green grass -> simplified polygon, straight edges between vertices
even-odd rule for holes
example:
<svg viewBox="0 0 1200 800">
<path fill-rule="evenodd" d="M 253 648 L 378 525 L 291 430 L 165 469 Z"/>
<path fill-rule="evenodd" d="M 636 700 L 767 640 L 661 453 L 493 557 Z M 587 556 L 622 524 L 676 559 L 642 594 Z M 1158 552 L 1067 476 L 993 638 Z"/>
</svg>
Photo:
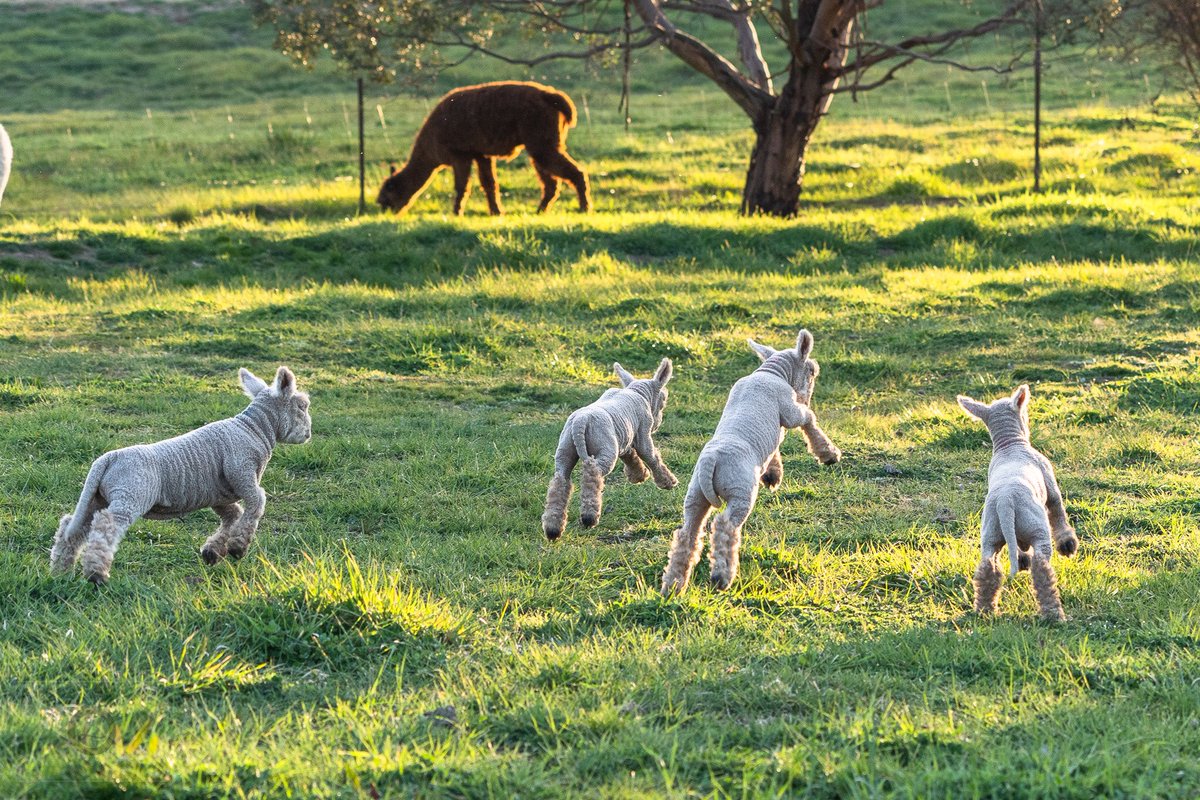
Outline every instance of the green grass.
<svg viewBox="0 0 1200 800">
<path fill-rule="evenodd" d="M 0 796 L 9 797 L 1193 797 L 1200 793 L 1200 611 L 1200 460 L 1194 440 L 1200 399 L 1200 211 L 1194 114 L 1179 102 L 1133 107 L 1141 86 L 1093 107 L 1056 110 L 1048 137 L 1046 195 L 1029 195 L 1028 112 L 1009 106 L 957 120 L 936 103 L 941 84 L 888 110 L 843 104 L 817 135 L 802 216 L 792 222 L 734 216 L 748 141 L 739 119 L 699 84 L 634 102 L 649 119 L 625 134 L 599 81 L 571 84 L 594 103 L 570 144 L 595 178 L 598 213 L 533 215 L 535 180 L 522 160 L 501 170 L 510 216 L 450 218 L 444 179 L 406 217 L 356 216 L 338 78 L 321 74 L 249 101 L 246 79 L 228 73 L 225 100 L 192 96 L 152 68 L 143 83 L 62 111 L 76 89 L 21 90 L 12 129 L 19 162 L 0 214 Z M 600 527 L 581 532 L 575 514 L 562 542 L 547 546 L 538 525 L 557 435 L 567 414 L 613 384 L 611 361 L 643 374 L 669 354 L 677 373 L 658 440 L 667 462 L 685 481 L 734 381 L 755 366 L 746 336 L 782 347 L 804 325 L 814 332 L 822 370 L 814 406 L 845 460 L 820 468 L 794 435 L 784 444 L 784 485 L 762 496 L 744 535 L 742 576 L 726 594 L 707 589 L 707 562 L 687 595 L 665 602 L 655 592 L 684 494 L 611 477 Z M 242 409 L 237 367 L 268 373 L 286 362 L 313 396 L 314 440 L 278 449 L 264 476 L 268 510 L 248 558 L 207 569 L 196 555 L 216 516 L 138 522 L 122 545 L 105 589 L 48 573 L 47 553 L 58 516 L 72 508 L 91 459 L 111 448 L 170 436 Z M 1024 381 L 1033 385 L 1033 440 L 1054 462 L 1083 545 L 1077 559 L 1056 559 L 1068 623 L 1038 624 L 1026 574 L 1003 593 L 995 620 L 968 615 L 989 449 L 985 431 L 956 408 L 955 393 L 992 398 Z M 393 146 L 403 151 L 427 101 L 380 97 Z M 83 39 L 108 19 L 66 9 L 36 19 Z M 238 16 L 194 16 L 212 50 L 229 46 Z M 120 24 L 156 32 L 157 17 L 123 14 Z M 261 33 L 246 32 L 248 52 L 268 63 Z"/>
</svg>

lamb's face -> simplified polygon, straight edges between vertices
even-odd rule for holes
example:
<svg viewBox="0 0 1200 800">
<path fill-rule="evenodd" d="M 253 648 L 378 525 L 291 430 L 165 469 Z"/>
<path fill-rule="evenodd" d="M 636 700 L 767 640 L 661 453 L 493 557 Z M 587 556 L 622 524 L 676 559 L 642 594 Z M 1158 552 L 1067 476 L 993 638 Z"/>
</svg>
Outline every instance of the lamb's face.
<svg viewBox="0 0 1200 800">
<path fill-rule="evenodd" d="M 393 169 L 393 173 L 384 182 L 379 191 L 376 201 L 384 210 L 400 213 L 407 207 L 421 186 L 415 185 L 413 180 L 402 170 L 398 172 Z"/>
<path fill-rule="evenodd" d="M 312 422 L 309 410 L 310 406 L 310 400 L 307 393 L 296 391 L 290 397 L 280 398 L 281 412 L 278 416 L 278 435 L 281 442 L 298 444 L 308 442 L 311 438 Z"/>
<path fill-rule="evenodd" d="M 793 388 L 800 403 L 811 407 L 815 384 L 820 370 L 818 362 L 814 359 L 808 358 L 803 360 L 797 359 L 797 364 L 793 374 Z"/>
<path fill-rule="evenodd" d="M 652 425 L 651 432 L 657 431 L 662 424 L 663 416 L 668 397 L 668 390 L 664 387 L 660 387 L 651 404 L 652 418 Z"/>
</svg>

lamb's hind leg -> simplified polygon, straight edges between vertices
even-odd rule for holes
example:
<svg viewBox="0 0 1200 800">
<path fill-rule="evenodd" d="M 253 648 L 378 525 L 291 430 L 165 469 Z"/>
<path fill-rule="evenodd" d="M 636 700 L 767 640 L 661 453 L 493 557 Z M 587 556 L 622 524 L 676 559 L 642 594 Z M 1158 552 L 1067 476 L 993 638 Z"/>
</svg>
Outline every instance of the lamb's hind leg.
<svg viewBox="0 0 1200 800">
<path fill-rule="evenodd" d="M 144 513 L 144 509 L 136 509 L 114 498 L 108 508 L 97 511 L 92 520 L 81 562 L 84 576 L 95 585 L 105 584 L 110 576 L 111 565 L 116 552 L 125 533 L 133 522 Z"/>
<path fill-rule="evenodd" d="M 94 496 L 84 509 L 62 517 L 56 533 L 50 555 L 51 570 L 55 572 L 65 572 L 71 569 L 86 541 L 94 514 L 102 507 L 100 503 Z"/>
<path fill-rule="evenodd" d="M 227 505 L 213 506 L 212 510 L 217 513 L 220 518 L 220 524 L 218 528 L 207 540 L 201 549 L 200 554 L 204 562 L 212 566 L 228 554 L 228 538 L 234 525 L 244 512 L 241 504 L 235 502 Z"/>
<path fill-rule="evenodd" d="M 227 551 L 229 556 L 236 559 L 242 558 L 247 551 L 256 533 L 259 522 L 265 510 L 266 494 L 256 483 L 252 490 L 247 488 L 241 492 L 245 507 L 238 519 L 231 524 L 227 539 Z"/>
<path fill-rule="evenodd" d="M 699 490 L 689 493 L 684 503 L 683 525 L 675 530 L 668 558 L 668 563 L 662 578 L 661 593 L 665 596 L 683 592 L 687 587 L 693 570 L 700 557 L 704 527 L 713 508 Z"/>
<path fill-rule="evenodd" d="M 743 526 L 752 510 L 756 500 L 759 480 L 757 474 L 750 484 L 752 488 L 731 493 L 725 509 L 713 520 L 713 534 L 710 552 L 710 583 L 719 590 L 726 590 L 736 578 L 739 566 L 741 534 Z"/>
<path fill-rule="evenodd" d="M 591 528 L 598 524 L 601 514 L 605 478 L 612 470 L 617 459 L 615 450 L 606 449 L 597 455 L 582 459 L 580 485 L 580 523 L 585 528 Z"/>
<path fill-rule="evenodd" d="M 1003 575 L 996 563 L 996 556 L 1005 542 L 993 507 L 986 503 L 983 512 L 981 542 L 981 559 L 975 571 L 973 580 L 974 592 L 974 611 L 981 614 L 990 614 L 996 612 L 998 599 L 1003 581 Z"/>
<path fill-rule="evenodd" d="M 1042 536 L 1035 541 L 1030 569 L 1033 589 L 1042 619 L 1053 622 L 1064 621 L 1065 617 L 1057 584 L 1056 573 L 1050 562 L 1052 549 L 1050 531 L 1047 529 Z"/>
<path fill-rule="evenodd" d="M 578 456 L 569 435 L 564 434 L 559 444 L 555 457 L 555 471 L 548 488 L 542 520 L 542 530 L 549 541 L 555 541 L 561 536 L 566 526 L 568 505 L 572 491 L 571 474 L 578 460 Z"/>
</svg>

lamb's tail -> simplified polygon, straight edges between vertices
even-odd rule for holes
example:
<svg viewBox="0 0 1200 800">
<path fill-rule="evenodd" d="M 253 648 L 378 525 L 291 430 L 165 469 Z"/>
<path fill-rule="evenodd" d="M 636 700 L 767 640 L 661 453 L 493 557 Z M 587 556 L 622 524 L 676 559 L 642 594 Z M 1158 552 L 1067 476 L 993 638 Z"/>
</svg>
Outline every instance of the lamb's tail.
<svg viewBox="0 0 1200 800">
<path fill-rule="evenodd" d="M 72 517 L 77 517 L 87 513 L 98 490 L 100 482 L 105 475 L 114 454 L 110 452 L 102 455 L 94 462 L 89 471 Z"/>
<path fill-rule="evenodd" d="M 543 93 L 544 100 L 554 108 L 563 116 L 566 127 L 573 127 L 576 123 L 577 114 L 575 106 L 568 96 L 560 92 L 554 91 L 547 91 Z"/>
<path fill-rule="evenodd" d="M 1016 535 L 1016 511 L 1014 501 L 1008 497 L 1002 496 L 997 498 L 996 507 L 996 512 L 999 524 L 1005 540 L 1008 551 L 1010 563 L 1010 577 L 1015 575 L 1019 572 L 1022 552 L 1018 546 Z"/>
<path fill-rule="evenodd" d="M 721 500 L 715 488 L 714 479 L 716 468 L 718 464 L 718 458 L 711 453 L 702 451 L 694 469 L 689 488 L 693 487 L 701 493 L 710 506 L 716 508 L 720 507 Z"/>
</svg>

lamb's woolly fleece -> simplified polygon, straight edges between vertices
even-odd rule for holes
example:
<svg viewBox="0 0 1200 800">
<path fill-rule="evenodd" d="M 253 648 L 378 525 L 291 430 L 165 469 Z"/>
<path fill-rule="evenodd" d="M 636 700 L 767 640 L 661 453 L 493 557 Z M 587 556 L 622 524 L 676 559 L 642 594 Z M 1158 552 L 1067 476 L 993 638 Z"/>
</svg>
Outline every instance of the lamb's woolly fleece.
<svg viewBox="0 0 1200 800">
<path fill-rule="evenodd" d="M 221 517 L 221 525 L 201 549 L 204 560 L 211 565 L 226 555 L 244 556 L 263 512 L 266 498 L 258 483 L 277 443 L 304 443 L 312 436 L 308 395 L 297 390 L 294 373 L 281 366 L 271 386 L 245 369 L 239 370 L 242 389 L 254 400 L 236 417 L 214 422 L 180 436 L 152 444 L 128 447 L 108 452 L 93 462 L 74 513 L 62 517 L 51 553 L 51 566 L 57 571 L 70 569 L 83 547 L 83 568 L 86 578 L 98 584 L 108 580 L 112 559 L 126 530 L 137 518 L 164 519 L 178 517 L 209 506 Z"/>
</svg>

